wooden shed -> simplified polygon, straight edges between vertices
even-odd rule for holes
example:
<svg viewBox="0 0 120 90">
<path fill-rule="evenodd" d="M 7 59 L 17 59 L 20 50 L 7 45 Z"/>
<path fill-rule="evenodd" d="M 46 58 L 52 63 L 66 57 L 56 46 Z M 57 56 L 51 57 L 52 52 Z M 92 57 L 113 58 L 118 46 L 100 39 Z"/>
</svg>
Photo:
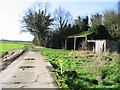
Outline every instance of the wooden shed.
<svg viewBox="0 0 120 90">
<path fill-rule="evenodd" d="M 65 49 L 69 49 L 78 50 L 81 45 L 82 42 L 86 40 L 90 39 L 89 36 L 90 34 L 91 36 L 92 32 L 86 31 L 82 32 L 81 32 L 71 36 L 68 36 L 65 42 Z"/>
<path fill-rule="evenodd" d="M 117 41 L 109 40 L 108 40 L 105 38 L 101 39 L 103 38 L 98 39 L 100 38 L 95 39 L 97 38 L 93 38 L 95 37 L 92 35 L 94 33 L 87 31 L 85 31 L 71 36 L 68 36 L 65 42 L 65 49 L 72 50 L 80 50 L 81 45 L 82 47 L 82 42 L 85 41 L 87 42 L 89 46 L 89 50 L 96 52 L 110 51 L 111 52 L 119 52 L 119 45 L 120 45 Z"/>
<path fill-rule="evenodd" d="M 86 41 L 90 44 L 91 43 L 95 43 L 92 45 L 94 45 L 92 49 L 94 52 L 103 52 L 107 51 L 112 52 L 119 52 L 119 42 L 111 40 L 88 40 Z"/>
</svg>

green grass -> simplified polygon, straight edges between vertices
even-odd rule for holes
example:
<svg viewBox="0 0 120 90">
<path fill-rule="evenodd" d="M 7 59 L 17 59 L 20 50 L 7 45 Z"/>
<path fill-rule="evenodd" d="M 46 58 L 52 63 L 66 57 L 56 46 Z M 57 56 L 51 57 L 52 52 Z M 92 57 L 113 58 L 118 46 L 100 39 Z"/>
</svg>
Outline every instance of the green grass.
<svg viewBox="0 0 120 90">
<path fill-rule="evenodd" d="M 0 55 L 1 55 L 6 52 L 10 50 L 19 49 L 24 49 L 24 46 L 29 45 L 31 45 L 31 43 L 19 42 L 12 42 L 4 41 L 0 41 Z"/>
<path fill-rule="evenodd" d="M 97 56 L 92 55 L 88 56 L 83 54 L 81 55 L 79 55 L 71 53 L 72 52 L 77 52 L 75 51 L 65 50 L 57 49 L 53 49 L 37 47 L 36 48 L 42 51 L 42 53 L 50 63 L 51 63 L 53 67 L 52 72 L 54 74 L 55 78 L 57 81 L 60 88 L 66 88 L 77 89 L 75 90 L 82 88 L 118 88 L 119 85 L 120 87 L 120 69 L 119 71 L 120 58 L 111 54 L 109 56 L 104 54 L 104 53 Z M 110 61 L 106 61 L 104 60 L 102 61 L 97 58 L 101 56 L 105 56 L 113 59 Z M 64 62 L 63 63 L 62 68 L 63 68 L 63 72 L 61 75 L 61 72 L 60 61 Z M 98 76 L 101 76 L 102 78 L 102 79 L 96 82 Z"/>
</svg>

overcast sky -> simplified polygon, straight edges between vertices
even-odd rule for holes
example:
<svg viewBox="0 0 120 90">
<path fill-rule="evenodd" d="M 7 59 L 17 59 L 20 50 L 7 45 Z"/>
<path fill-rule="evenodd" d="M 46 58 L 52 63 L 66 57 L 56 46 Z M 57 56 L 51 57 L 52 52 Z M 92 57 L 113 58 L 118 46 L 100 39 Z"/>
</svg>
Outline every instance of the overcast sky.
<svg viewBox="0 0 120 90">
<path fill-rule="evenodd" d="M 21 27 L 20 26 L 20 21 L 22 18 L 22 17 L 27 9 L 27 8 L 31 7 L 34 3 L 38 1 L 41 2 L 46 0 L 0 0 L 0 39 L 16 40 L 20 40 L 31 41 L 33 40 L 33 36 L 28 33 L 24 33 L 20 34 Z M 111 9 L 117 9 L 117 2 L 118 0 L 87 0 L 47 0 L 50 4 L 50 11 L 54 11 L 55 8 L 59 6 L 60 6 L 69 11 L 70 11 L 74 18 L 78 17 L 76 16 L 81 16 L 83 17 L 87 15 L 89 16 L 98 12 L 103 13 L 103 11 Z"/>
</svg>

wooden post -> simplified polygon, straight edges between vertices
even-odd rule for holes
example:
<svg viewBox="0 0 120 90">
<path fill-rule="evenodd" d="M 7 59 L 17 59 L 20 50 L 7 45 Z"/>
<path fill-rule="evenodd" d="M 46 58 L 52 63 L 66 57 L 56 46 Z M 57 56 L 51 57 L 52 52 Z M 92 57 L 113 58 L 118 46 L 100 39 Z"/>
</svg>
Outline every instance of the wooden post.
<svg viewBox="0 0 120 90">
<path fill-rule="evenodd" d="M 78 38 L 74 37 L 74 50 L 76 50 L 76 39 Z"/>
<path fill-rule="evenodd" d="M 65 49 L 67 49 L 67 38 L 65 41 Z"/>
<path fill-rule="evenodd" d="M 106 43 L 108 42 L 105 40 L 104 41 L 104 52 L 108 51 L 107 50 L 106 44 L 107 45 Z"/>
</svg>

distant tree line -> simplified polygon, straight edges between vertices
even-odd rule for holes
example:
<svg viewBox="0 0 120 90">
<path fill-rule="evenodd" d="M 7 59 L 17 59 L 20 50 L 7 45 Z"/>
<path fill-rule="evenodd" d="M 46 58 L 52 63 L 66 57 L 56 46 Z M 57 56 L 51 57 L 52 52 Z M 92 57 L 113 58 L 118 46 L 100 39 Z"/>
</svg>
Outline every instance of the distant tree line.
<svg viewBox="0 0 120 90">
<path fill-rule="evenodd" d="M 103 13 L 103 15 L 99 14 L 100 13 L 93 14 L 91 18 L 90 17 L 91 22 L 91 26 L 89 23 L 89 18 L 87 15 L 85 18 L 81 18 L 79 15 L 77 19 L 73 19 L 71 13 L 63 8 L 62 7 L 56 8 L 52 15 L 48 11 L 48 9 L 47 4 L 44 9 L 41 9 L 38 4 L 38 6 L 37 6 L 33 8 L 27 9 L 29 10 L 25 13 L 21 22 L 22 22 L 22 31 L 25 32 L 30 32 L 34 37 L 33 43 L 36 45 L 45 46 L 43 47 L 58 48 L 64 48 L 65 44 L 65 41 L 68 36 L 81 32 L 86 31 L 96 32 L 95 33 L 98 38 L 102 38 L 104 37 L 108 39 L 112 39 L 116 40 L 120 38 L 120 15 L 119 11 L 112 10 L 108 10 Z M 119 9 L 119 4 L 118 7 Z M 110 34 L 105 34 L 108 33 Z"/>
</svg>

